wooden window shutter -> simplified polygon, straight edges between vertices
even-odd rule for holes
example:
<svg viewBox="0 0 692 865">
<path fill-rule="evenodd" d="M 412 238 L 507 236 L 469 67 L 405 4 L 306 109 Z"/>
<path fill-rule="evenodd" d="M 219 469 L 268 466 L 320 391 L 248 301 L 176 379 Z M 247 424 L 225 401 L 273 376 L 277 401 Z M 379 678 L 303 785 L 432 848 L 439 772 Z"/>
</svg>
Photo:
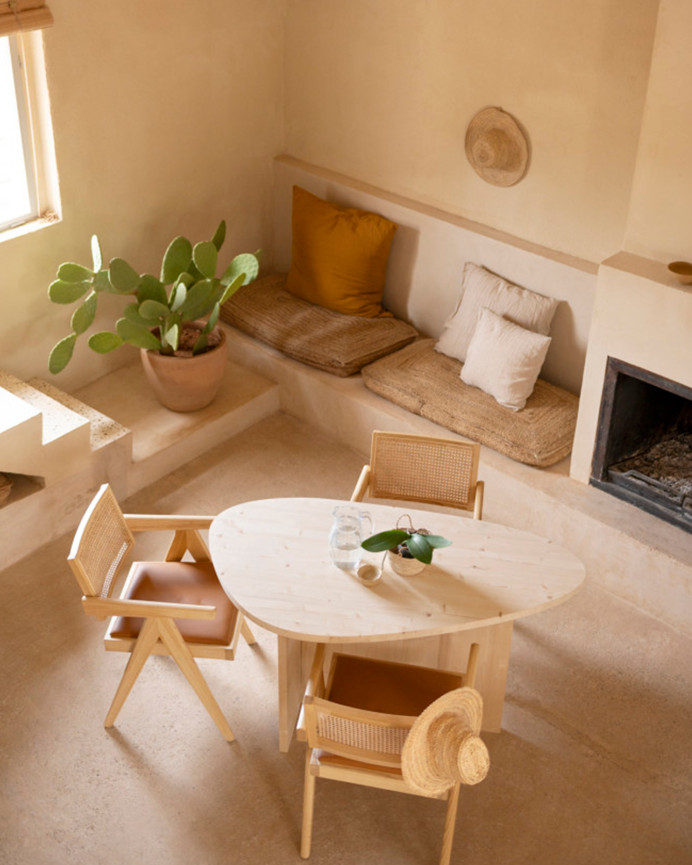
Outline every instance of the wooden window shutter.
<svg viewBox="0 0 692 865">
<path fill-rule="evenodd" d="M 0 0 L 0 37 L 14 33 L 30 30 L 40 29 L 53 25 L 53 16 L 43 0 Z"/>
</svg>

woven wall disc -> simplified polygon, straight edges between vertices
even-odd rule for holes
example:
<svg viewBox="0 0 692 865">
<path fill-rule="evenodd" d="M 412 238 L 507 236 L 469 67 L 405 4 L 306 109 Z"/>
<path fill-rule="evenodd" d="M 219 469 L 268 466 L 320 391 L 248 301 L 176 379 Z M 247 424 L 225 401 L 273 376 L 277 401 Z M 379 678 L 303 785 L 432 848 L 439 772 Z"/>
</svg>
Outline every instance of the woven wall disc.
<svg viewBox="0 0 692 865">
<path fill-rule="evenodd" d="M 512 116 L 498 108 L 491 107 L 481 110 L 469 123 L 465 140 L 465 150 L 468 161 L 482 179 L 494 185 L 506 187 L 516 184 L 525 175 L 528 165 L 528 143 L 524 134 Z"/>
</svg>

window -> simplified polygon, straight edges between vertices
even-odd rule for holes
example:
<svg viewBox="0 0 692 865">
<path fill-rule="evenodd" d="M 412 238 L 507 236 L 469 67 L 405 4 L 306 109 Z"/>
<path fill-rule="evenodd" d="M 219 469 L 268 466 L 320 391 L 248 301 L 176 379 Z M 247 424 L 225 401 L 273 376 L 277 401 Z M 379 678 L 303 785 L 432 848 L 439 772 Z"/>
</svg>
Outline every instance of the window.
<svg viewBox="0 0 692 865">
<path fill-rule="evenodd" d="M 52 220 L 58 208 L 57 175 L 50 124 L 41 37 L 37 30 L 52 23 L 52 16 L 41 0 L 0 0 L 0 232 L 26 225 L 38 226 L 40 218 Z"/>
<path fill-rule="evenodd" d="M 30 131 L 28 108 L 20 55 L 16 37 L 5 37 L 0 38 L 0 139 L 0 230 L 38 216 L 33 148 Z"/>
</svg>

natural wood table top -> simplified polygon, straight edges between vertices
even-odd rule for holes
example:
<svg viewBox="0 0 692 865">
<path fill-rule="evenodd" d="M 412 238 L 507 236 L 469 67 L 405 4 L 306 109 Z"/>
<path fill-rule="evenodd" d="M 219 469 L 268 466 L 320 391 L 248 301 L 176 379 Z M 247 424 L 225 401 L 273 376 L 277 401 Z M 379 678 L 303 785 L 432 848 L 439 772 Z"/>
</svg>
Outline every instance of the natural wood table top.
<svg viewBox="0 0 692 865">
<path fill-rule="evenodd" d="M 513 528 L 462 516 L 367 502 L 353 505 L 372 514 L 376 532 L 394 527 L 401 514 L 410 514 L 416 527 L 424 527 L 453 541 L 452 545 L 435 551 L 433 563 L 417 576 L 402 578 L 385 565 L 382 580 L 373 586 L 364 585 L 352 574 L 336 567 L 330 560 L 328 542 L 335 507 L 351 504 L 340 500 L 296 498 L 250 501 L 227 509 L 214 519 L 209 534 L 212 559 L 225 591 L 248 618 L 278 635 L 305 641 L 344 643 L 394 640 L 447 633 L 510 621 L 545 610 L 568 599 L 579 590 L 585 580 L 585 568 L 576 556 L 548 540 Z M 363 552 L 365 561 L 381 564 L 382 555 Z"/>
</svg>

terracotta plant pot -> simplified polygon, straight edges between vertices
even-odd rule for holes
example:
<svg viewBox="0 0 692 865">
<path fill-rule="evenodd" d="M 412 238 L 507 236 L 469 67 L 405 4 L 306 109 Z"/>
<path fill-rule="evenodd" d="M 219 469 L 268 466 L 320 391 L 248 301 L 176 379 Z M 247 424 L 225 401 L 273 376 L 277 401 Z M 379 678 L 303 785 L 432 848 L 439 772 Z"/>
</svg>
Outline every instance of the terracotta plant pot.
<svg viewBox="0 0 692 865">
<path fill-rule="evenodd" d="M 189 412 L 198 410 L 210 404 L 218 392 L 226 366 L 227 350 L 225 331 L 220 329 L 211 333 L 219 335 L 219 343 L 203 353 L 196 355 L 179 353 L 175 355 L 163 355 L 156 351 L 140 349 L 141 357 L 146 376 L 159 401 L 168 409 L 178 412 Z"/>
</svg>

